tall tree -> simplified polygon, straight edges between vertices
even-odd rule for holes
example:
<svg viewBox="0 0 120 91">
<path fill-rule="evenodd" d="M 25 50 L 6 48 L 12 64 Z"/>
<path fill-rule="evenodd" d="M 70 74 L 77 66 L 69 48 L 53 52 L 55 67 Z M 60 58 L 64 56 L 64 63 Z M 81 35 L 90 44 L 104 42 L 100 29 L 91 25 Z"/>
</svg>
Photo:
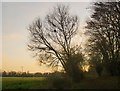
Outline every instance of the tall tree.
<svg viewBox="0 0 120 91">
<path fill-rule="evenodd" d="M 28 31 L 29 29 L 31 37 L 30 42 L 28 46 L 31 51 L 35 51 L 34 52 L 39 59 L 40 63 L 48 64 L 49 65 L 53 67 L 57 66 L 60 64 L 61 64 L 68 75 L 73 78 L 79 80 L 81 74 L 79 66 L 81 60 L 82 62 L 83 58 L 83 57 L 80 51 L 79 52 L 80 46 L 76 45 L 72 46 L 71 43 L 72 40 L 76 33 L 77 32 L 79 23 L 78 18 L 77 16 L 73 16 L 69 14 L 69 7 L 67 6 L 61 5 L 57 5 L 51 13 L 47 14 L 44 21 L 42 23 L 41 19 L 38 19 L 30 25 Z M 79 56 L 80 58 L 77 57 Z"/>
<path fill-rule="evenodd" d="M 90 49 L 92 53 L 93 51 L 95 55 L 97 53 L 103 56 L 101 56 L 101 57 L 103 61 L 104 65 L 108 70 L 111 74 L 112 75 L 120 75 L 120 2 L 119 0 L 116 2 L 95 2 L 93 6 L 93 10 L 94 10 L 93 14 L 91 16 L 91 20 L 89 21 L 87 21 L 87 25 L 86 27 L 88 31 L 87 32 L 90 36 L 89 42 L 91 43 L 90 46 L 91 46 Z"/>
</svg>

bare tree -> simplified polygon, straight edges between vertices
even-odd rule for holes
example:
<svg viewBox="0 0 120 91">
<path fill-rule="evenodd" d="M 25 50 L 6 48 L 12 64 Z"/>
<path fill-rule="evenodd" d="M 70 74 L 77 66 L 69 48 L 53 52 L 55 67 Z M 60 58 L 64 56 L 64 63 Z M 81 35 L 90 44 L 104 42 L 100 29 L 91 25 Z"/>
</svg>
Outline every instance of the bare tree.
<svg viewBox="0 0 120 91">
<path fill-rule="evenodd" d="M 72 46 L 71 43 L 72 39 L 75 35 L 78 29 L 78 25 L 79 23 L 78 18 L 77 16 L 73 16 L 69 14 L 69 7 L 67 6 L 61 5 L 57 5 L 52 12 L 47 15 L 46 16 L 44 21 L 42 23 L 41 19 L 37 19 L 33 24 L 29 26 L 30 35 L 31 35 L 30 43 L 28 46 L 31 51 L 35 51 L 33 52 L 36 53 L 36 56 L 39 57 L 40 64 L 41 63 L 47 64 L 53 67 L 57 66 L 60 64 L 62 65 L 67 74 L 71 77 L 78 79 L 79 78 L 76 78 L 80 73 L 79 65 L 81 60 L 83 60 L 82 55 L 79 50 L 80 48 L 80 46 L 76 45 Z M 77 58 L 76 57 L 75 55 L 78 55 Z M 79 57 L 81 57 L 82 58 L 78 58 L 79 55 Z"/>
<path fill-rule="evenodd" d="M 116 2 L 95 2 L 93 7 L 94 11 L 94 12 L 91 16 L 91 20 L 89 21 L 87 21 L 87 27 L 85 27 L 89 30 L 87 32 L 90 36 L 89 43 L 90 41 L 90 50 L 92 53 L 101 55 L 102 62 L 104 65 L 108 70 L 111 74 L 112 75 L 120 75 L 120 65 L 119 67 L 120 61 L 120 2 L 119 0 Z"/>
</svg>

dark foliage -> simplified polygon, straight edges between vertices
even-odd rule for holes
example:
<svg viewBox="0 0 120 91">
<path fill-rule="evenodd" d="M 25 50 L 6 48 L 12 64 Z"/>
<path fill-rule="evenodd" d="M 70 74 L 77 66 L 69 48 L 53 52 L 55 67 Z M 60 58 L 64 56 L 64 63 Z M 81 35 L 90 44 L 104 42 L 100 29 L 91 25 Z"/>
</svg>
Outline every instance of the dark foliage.
<svg viewBox="0 0 120 91">
<path fill-rule="evenodd" d="M 90 36 L 89 43 L 89 51 L 94 55 L 100 55 L 100 57 L 101 57 L 99 61 L 101 61 L 103 65 L 108 71 L 112 75 L 120 75 L 120 66 L 119 68 L 120 60 L 120 2 L 119 0 L 116 2 L 95 2 L 93 6 L 93 10 L 94 10 L 93 14 L 91 16 L 91 20 L 87 21 L 87 26 L 85 27 L 89 30 L 85 33 Z"/>
</svg>

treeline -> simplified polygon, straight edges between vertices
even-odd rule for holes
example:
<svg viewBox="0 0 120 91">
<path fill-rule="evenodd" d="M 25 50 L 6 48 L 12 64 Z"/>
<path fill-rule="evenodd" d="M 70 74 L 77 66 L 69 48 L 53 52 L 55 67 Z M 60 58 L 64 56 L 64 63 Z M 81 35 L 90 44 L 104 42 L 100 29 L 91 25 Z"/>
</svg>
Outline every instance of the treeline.
<svg viewBox="0 0 120 91">
<path fill-rule="evenodd" d="M 91 19 L 87 21 L 87 27 L 86 25 L 87 32 L 86 30 L 86 35 L 89 36 L 88 42 L 86 47 L 88 51 L 87 52 L 90 58 L 89 60 L 91 64 L 93 64 L 96 70 L 100 77 L 102 75 L 103 69 L 106 69 L 107 73 L 108 71 L 111 76 L 120 76 L 120 0 L 114 0 L 117 2 L 95 2 L 93 5 L 92 10 L 95 12 L 91 15 Z"/>
<path fill-rule="evenodd" d="M 42 73 L 38 72 L 36 73 L 22 72 L 9 71 L 11 72 L 2 71 L 4 72 L 0 73 L 1 75 L 0 76 L 5 77 L 44 77 L 57 76 L 61 76 L 65 74 L 62 72 L 58 72 L 58 71 L 51 73 Z"/>
</svg>

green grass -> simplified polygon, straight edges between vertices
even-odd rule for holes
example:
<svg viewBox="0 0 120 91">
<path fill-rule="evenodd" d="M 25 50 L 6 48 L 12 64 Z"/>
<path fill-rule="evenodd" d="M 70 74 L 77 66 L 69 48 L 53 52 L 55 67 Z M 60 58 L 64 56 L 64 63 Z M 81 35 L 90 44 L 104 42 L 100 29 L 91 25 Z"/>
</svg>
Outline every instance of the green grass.
<svg viewBox="0 0 120 91">
<path fill-rule="evenodd" d="M 0 77 L 0 91 L 1 91 L 2 87 L 2 77 Z"/>
<path fill-rule="evenodd" d="M 20 77 L 3 77 L 2 80 L 2 89 L 46 89 L 51 87 L 49 86 L 53 83 L 49 80 L 48 80 L 44 77 L 22 77 L 24 78 Z M 80 81 L 82 82 L 78 83 L 72 83 L 72 84 L 71 88 L 76 89 L 120 89 L 120 77 L 98 77 L 96 78 L 86 78 Z"/>
<path fill-rule="evenodd" d="M 43 88 L 43 89 L 47 88 L 47 81 L 45 77 L 3 77 L 2 80 L 2 89 L 39 89 Z"/>
</svg>

